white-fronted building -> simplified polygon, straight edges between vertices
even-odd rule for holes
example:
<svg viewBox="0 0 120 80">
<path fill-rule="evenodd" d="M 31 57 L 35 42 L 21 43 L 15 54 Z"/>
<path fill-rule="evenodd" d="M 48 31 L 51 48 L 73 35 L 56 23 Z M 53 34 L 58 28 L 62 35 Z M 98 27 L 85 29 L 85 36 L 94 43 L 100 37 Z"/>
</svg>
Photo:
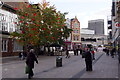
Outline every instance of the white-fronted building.
<svg viewBox="0 0 120 80">
<path fill-rule="evenodd" d="M 82 28 L 81 31 L 81 40 L 82 44 L 86 44 L 84 45 L 90 44 L 94 46 L 97 46 L 107 44 L 107 36 L 105 35 L 95 35 L 95 31 L 93 30 L 88 29 L 86 28 Z"/>
<path fill-rule="evenodd" d="M 17 25 L 13 23 L 17 21 L 17 15 L 11 12 L 7 11 L 3 9 L 0 9 L 0 31 L 14 32 L 15 30 Z"/>
<path fill-rule="evenodd" d="M 66 26 L 71 29 L 73 30 L 70 35 L 70 37 L 68 37 L 66 41 L 65 40 L 66 48 L 69 50 L 77 49 L 81 44 L 81 40 L 80 31 L 80 23 L 77 18 L 76 16 L 75 18 L 71 19 L 67 19 L 66 22 Z"/>
<path fill-rule="evenodd" d="M 16 43 L 18 42 L 10 37 L 10 33 L 15 31 L 16 29 L 17 31 L 17 25 L 14 23 L 17 22 L 17 14 L 15 14 L 15 10 L 10 6 L 6 4 L 3 4 L 0 9 L 0 36 L 1 44 L 1 48 L 0 52 L 2 53 L 1 56 L 10 56 L 19 55 L 17 54 L 23 50 L 23 46 L 18 43 Z"/>
</svg>

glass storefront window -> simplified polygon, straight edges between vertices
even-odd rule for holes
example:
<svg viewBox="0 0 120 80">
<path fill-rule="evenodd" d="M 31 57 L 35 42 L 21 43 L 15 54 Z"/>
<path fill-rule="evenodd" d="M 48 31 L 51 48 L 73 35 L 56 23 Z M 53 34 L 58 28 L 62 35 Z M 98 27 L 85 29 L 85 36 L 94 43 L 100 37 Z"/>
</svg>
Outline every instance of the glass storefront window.
<svg viewBox="0 0 120 80">
<path fill-rule="evenodd" d="M 2 40 L 2 52 L 7 52 L 8 42 L 7 40 Z"/>
</svg>

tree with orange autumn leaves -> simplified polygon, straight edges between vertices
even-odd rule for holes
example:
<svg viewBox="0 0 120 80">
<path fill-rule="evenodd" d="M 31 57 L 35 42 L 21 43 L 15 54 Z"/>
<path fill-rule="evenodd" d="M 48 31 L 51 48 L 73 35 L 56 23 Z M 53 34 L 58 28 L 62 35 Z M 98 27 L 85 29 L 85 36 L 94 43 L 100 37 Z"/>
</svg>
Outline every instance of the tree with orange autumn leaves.
<svg viewBox="0 0 120 80">
<path fill-rule="evenodd" d="M 25 6 L 27 5 L 23 5 L 22 9 L 15 8 L 15 9 L 17 12 L 18 16 L 18 20 L 15 22 L 14 22 L 17 26 L 17 30 L 15 32 L 11 33 L 11 36 L 16 39 L 17 39 L 18 42 L 23 44 L 24 45 L 30 44 L 34 46 L 39 45 L 45 45 L 55 43 L 62 44 L 67 37 L 69 37 L 70 32 L 71 34 L 72 29 L 68 29 L 66 25 L 65 27 L 65 20 L 66 22 L 65 15 L 66 14 L 59 12 L 61 11 L 56 11 L 55 7 L 54 6 L 50 6 L 48 2 L 43 1 L 43 3 L 37 4 L 32 4 Z"/>
</svg>

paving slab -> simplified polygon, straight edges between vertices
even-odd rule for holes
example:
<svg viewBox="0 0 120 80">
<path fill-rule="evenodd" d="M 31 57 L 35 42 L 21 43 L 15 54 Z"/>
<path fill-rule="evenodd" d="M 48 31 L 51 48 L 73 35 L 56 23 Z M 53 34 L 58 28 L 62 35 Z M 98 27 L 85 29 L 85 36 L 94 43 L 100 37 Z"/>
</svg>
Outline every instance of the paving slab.
<svg viewBox="0 0 120 80">
<path fill-rule="evenodd" d="M 117 57 L 113 58 L 110 57 L 112 56 L 106 56 L 105 53 L 101 52 L 97 52 L 95 55 L 96 60 L 93 61 L 94 65 L 93 66 L 93 71 L 91 72 L 86 72 L 85 69 L 85 62 L 84 57 L 83 59 L 81 55 L 77 56 L 74 56 L 72 53 L 70 58 L 65 58 L 65 56 L 62 56 L 62 62 L 63 60 L 62 64 L 63 63 L 62 67 L 56 67 L 56 56 L 40 56 L 38 57 L 39 63 L 40 64 L 35 64 L 34 74 L 35 72 L 34 78 L 38 78 L 38 80 L 41 78 L 57 78 L 55 79 L 62 78 L 71 78 L 71 79 L 75 78 L 79 79 L 79 78 L 83 79 L 82 78 L 86 79 L 89 78 L 118 78 L 118 66 Z M 2 65 L 2 77 L 5 78 L 27 78 L 27 75 L 25 73 L 25 60 L 16 60 L 16 58 L 14 62 L 14 60 L 9 61 L 9 60 L 10 59 L 6 60 L 5 61 Z"/>
<path fill-rule="evenodd" d="M 106 56 L 105 54 L 94 64 L 93 69 L 93 71 L 91 72 L 86 72 L 83 74 L 84 75 L 80 77 L 82 78 L 118 78 L 118 62 L 117 57 L 113 58 L 110 56 Z"/>
</svg>

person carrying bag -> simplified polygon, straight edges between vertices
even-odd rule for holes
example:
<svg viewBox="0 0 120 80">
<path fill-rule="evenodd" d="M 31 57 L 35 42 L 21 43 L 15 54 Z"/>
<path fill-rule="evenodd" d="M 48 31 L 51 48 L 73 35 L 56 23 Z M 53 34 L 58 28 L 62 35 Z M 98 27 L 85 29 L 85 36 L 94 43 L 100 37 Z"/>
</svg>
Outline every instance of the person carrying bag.
<svg viewBox="0 0 120 80">
<path fill-rule="evenodd" d="M 26 59 L 26 72 L 28 75 L 28 79 L 31 79 L 32 78 L 34 74 L 32 69 L 34 68 L 34 61 L 35 63 L 35 60 L 38 65 L 38 61 L 34 53 L 34 49 L 31 49 L 29 53 L 28 54 L 27 58 Z"/>
<path fill-rule="evenodd" d="M 25 74 L 29 74 L 30 69 L 29 66 L 26 65 L 25 68 Z"/>
</svg>

